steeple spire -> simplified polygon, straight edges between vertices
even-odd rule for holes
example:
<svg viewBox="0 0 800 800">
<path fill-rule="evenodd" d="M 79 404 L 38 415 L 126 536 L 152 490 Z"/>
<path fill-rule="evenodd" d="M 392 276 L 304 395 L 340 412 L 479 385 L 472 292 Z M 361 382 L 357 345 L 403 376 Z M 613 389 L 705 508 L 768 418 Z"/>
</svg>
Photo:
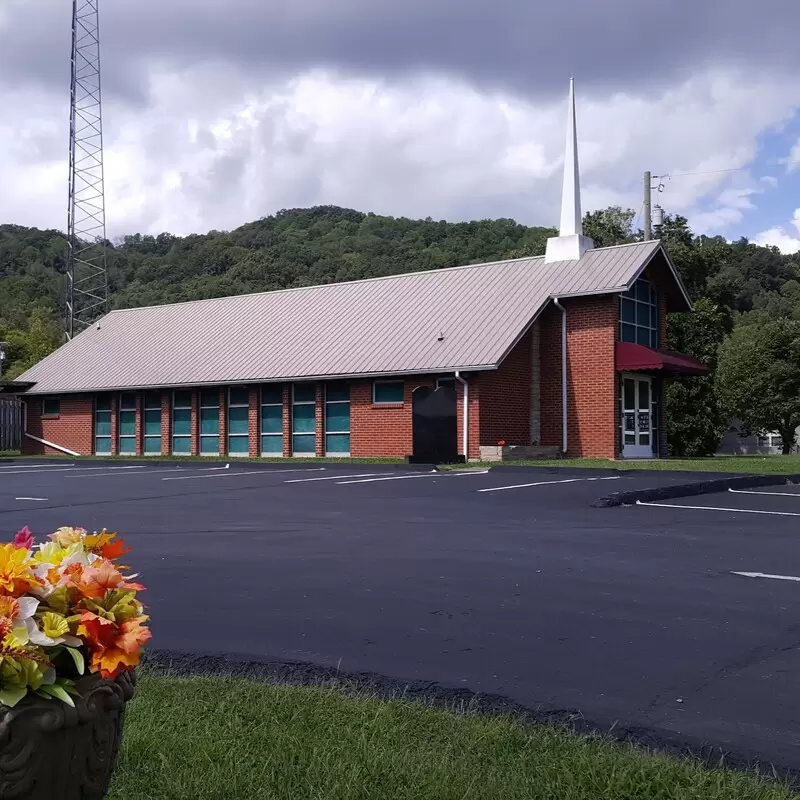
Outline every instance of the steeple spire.
<svg viewBox="0 0 800 800">
<path fill-rule="evenodd" d="M 570 83 L 562 196 L 559 236 L 548 239 L 545 258 L 546 262 L 577 260 L 587 251 L 594 248 L 594 243 L 590 238 L 583 236 L 577 137 L 574 81 L 571 77 Z"/>
</svg>

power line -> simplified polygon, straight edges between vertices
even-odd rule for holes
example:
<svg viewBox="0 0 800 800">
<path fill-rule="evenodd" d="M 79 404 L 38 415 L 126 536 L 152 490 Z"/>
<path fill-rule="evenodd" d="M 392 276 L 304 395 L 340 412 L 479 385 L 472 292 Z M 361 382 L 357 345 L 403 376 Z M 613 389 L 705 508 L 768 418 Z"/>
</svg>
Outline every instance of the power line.
<svg viewBox="0 0 800 800">
<path fill-rule="evenodd" d="M 733 172 L 750 170 L 751 166 L 745 166 L 745 167 L 714 170 L 676 173 L 666 173 L 662 175 L 652 176 L 655 178 L 665 178 L 670 179 L 675 177 L 698 176 Z M 796 160 L 792 161 L 784 162 L 782 165 L 787 166 L 800 165 L 800 160 Z"/>
</svg>

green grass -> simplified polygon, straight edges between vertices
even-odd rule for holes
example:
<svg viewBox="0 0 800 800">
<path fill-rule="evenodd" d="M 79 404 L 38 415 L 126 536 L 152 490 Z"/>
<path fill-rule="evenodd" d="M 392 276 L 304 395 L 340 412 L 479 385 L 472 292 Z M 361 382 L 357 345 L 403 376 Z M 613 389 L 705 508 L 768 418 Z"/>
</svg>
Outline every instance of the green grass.
<svg viewBox="0 0 800 800">
<path fill-rule="evenodd" d="M 144 675 L 129 709 L 119 765 L 107 800 L 475 800 L 788 800 L 793 796 L 785 786 L 740 773 L 706 769 L 697 763 L 646 754 L 599 737 L 576 736 L 553 726 L 530 726 L 504 718 L 455 714 L 414 703 L 349 698 L 335 689 L 277 686 L 238 679 L 157 677 Z"/>
</svg>

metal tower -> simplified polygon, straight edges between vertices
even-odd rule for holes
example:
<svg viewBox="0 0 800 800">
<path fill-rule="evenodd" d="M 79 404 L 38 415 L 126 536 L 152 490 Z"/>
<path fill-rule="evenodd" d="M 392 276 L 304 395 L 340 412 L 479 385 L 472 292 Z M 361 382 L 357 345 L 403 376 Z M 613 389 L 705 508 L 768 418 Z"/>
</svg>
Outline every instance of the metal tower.
<svg viewBox="0 0 800 800">
<path fill-rule="evenodd" d="M 107 304 L 106 231 L 104 189 L 98 0 L 73 0 L 71 70 L 70 141 L 69 174 L 68 233 L 69 242 L 66 309 L 66 335 L 69 340 L 105 313 Z"/>
</svg>

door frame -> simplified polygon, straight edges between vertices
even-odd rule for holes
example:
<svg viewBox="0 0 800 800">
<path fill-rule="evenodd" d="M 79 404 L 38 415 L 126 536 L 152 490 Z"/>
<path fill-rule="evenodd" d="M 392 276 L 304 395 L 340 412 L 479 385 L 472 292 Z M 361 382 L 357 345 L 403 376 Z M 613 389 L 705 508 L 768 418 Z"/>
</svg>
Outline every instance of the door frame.
<svg viewBox="0 0 800 800">
<path fill-rule="evenodd" d="M 619 419 L 621 450 L 621 457 L 627 459 L 651 459 L 657 457 L 654 447 L 656 439 L 654 427 L 654 405 L 653 391 L 655 382 L 652 375 L 644 373 L 622 373 L 620 381 Z M 625 381 L 634 381 L 634 402 L 633 407 L 627 409 L 625 399 Z M 641 384 L 648 384 L 647 401 L 647 407 L 643 408 L 640 404 L 641 395 L 639 388 Z M 628 414 L 633 414 L 634 431 L 625 430 L 626 417 Z M 645 413 L 648 426 L 647 430 L 639 426 Z M 626 437 L 633 436 L 636 441 L 626 444 Z M 648 443 L 642 444 L 639 440 L 645 436 Z"/>
</svg>

